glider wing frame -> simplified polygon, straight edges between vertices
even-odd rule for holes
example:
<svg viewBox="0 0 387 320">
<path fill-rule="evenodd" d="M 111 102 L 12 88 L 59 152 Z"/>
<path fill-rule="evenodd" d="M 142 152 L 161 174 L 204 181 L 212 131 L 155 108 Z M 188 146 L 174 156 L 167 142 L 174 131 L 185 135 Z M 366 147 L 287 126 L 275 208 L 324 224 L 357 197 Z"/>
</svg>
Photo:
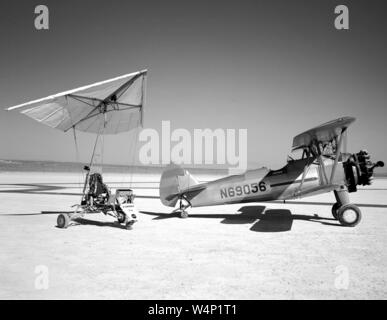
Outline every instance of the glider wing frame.
<svg viewBox="0 0 387 320">
<path fill-rule="evenodd" d="M 30 117 L 49 126 L 60 130 L 66 132 L 73 128 L 82 131 L 96 133 L 105 132 L 106 121 L 110 121 L 105 114 L 115 111 L 117 112 L 122 111 L 132 113 L 131 109 L 138 110 L 139 114 L 134 119 L 139 118 L 139 126 L 143 126 L 143 109 L 145 102 L 145 89 L 147 70 L 143 70 L 134 73 L 128 74 L 52 95 L 7 108 L 7 111 L 24 108 L 20 112 Z M 116 132 L 111 126 L 105 134 L 109 134 L 121 132 L 123 128 Z M 96 128 L 94 117 L 102 119 L 100 125 Z M 84 108 L 74 114 L 73 113 L 74 107 Z M 85 120 L 92 123 L 90 125 L 84 124 Z M 128 91 L 132 86 L 134 91 Z M 62 111 L 63 116 L 59 116 Z"/>
</svg>

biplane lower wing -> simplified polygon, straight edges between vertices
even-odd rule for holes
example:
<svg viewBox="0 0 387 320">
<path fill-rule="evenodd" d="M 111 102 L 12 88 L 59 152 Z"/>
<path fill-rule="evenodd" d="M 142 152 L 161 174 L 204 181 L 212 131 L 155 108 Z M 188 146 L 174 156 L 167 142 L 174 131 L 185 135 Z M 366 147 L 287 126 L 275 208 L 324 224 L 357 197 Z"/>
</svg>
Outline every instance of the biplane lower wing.
<svg viewBox="0 0 387 320">
<path fill-rule="evenodd" d="M 314 187 L 312 188 L 304 189 L 299 192 L 296 193 L 296 194 L 289 198 L 282 198 L 284 199 L 279 198 L 282 200 L 289 200 L 297 198 L 301 198 L 305 196 L 311 196 L 329 192 L 340 189 L 340 186 L 338 185 L 322 185 L 320 186 Z"/>
</svg>

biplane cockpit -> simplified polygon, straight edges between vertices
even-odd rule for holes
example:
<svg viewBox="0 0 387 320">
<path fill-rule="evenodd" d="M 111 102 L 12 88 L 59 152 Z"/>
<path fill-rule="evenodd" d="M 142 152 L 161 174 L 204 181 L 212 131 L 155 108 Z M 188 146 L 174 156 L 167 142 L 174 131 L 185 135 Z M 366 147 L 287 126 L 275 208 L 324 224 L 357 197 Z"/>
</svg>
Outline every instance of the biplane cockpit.
<svg viewBox="0 0 387 320">
<path fill-rule="evenodd" d="M 308 150 L 302 149 L 298 149 L 294 150 L 290 153 L 287 156 L 287 163 L 295 161 L 300 160 L 306 159 L 310 157 L 310 153 L 306 151 Z"/>
</svg>

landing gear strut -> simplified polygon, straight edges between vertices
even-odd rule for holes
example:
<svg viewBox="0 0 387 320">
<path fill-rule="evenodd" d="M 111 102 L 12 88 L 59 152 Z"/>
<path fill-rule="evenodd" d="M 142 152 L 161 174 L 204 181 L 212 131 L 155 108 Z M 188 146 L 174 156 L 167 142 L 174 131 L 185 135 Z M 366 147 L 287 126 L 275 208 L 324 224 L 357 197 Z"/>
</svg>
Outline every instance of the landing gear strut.
<svg viewBox="0 0 387 320">
<path fill-rule="evenodd" d="M 332 207 L 331 211 L 333 216 L 336 220 L 338 220 L 338 216 L 337 212 L 341 205 L 337 202 L 332 206 Z"/>
<path fill-rule="evenodd" d="M 349 202 L 348 191 L 345 189 L 341 190 L 334 190 L 335 197 L 337 202 L 332 206 L 332 214 L 335 219 L 339 221 L 341 225 L 345 226 L 352 227 L 356 226 L 361 220 L 361 212 L 359 208 L 355 205 Z"/>
<path fill-rule="evenodd" d="M 179 214 L 180 218 L 184 218 L 182 219 L 188 218 L 188 212 L 185 210 L 191 206 L 190 202 L 183 196 L 181 196 L 179 200 L 180 200 L 179 205 L 179 209 L 178 209 L 174 212 L 177 212 Z M 183 200 L 185 200 L 186 204 L 183 203 Z"/>
</svg>

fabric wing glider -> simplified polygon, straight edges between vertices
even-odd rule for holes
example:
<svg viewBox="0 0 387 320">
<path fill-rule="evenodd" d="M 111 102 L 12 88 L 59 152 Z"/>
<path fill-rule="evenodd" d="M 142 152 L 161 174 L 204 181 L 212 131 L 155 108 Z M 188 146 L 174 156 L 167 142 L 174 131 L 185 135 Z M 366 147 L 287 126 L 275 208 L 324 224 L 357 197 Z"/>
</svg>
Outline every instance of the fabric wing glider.
<svg viewBox="0 0 387 320">
<path fill-rule="evenodd" d="M 137 72 L 133 73 L 85 86 L 32 101 L 8 108 L 7 110 L 22 109 L 21 113 L 39 122 L 56 129 L 66 132 L 71 129 L 73 129 L 84 132 L 100 134 L 116 134 L 132 130 L 142 125 L 142 119 L 145 96 L 145 85 L 147 70 Z"/>
</svg>

